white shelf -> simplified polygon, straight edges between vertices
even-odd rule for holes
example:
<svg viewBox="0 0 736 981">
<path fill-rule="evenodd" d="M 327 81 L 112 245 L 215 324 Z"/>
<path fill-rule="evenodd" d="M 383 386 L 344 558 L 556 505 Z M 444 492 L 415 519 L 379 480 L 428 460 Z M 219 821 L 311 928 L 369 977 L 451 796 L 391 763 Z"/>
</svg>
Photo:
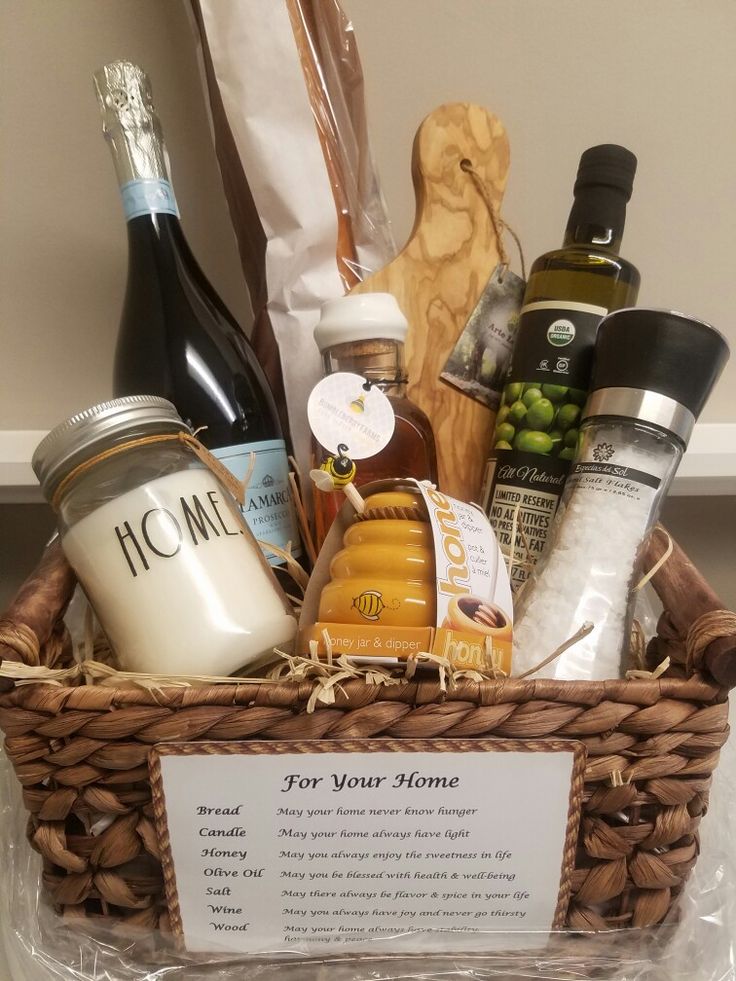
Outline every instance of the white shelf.
<svg viewBox="0 0 736 981">
<path fill-rule="evenodd" d="M 736 495 L 736 423 L 704 423 L 696 425 L 689 446 L 676 475 L 671 494 L 679 496 L 693 496 Z"/>
<path fill-rule="evenodd" d="M 736 495 L 736 423 L 706 423 L 696 425 L 689 447 L 676 476 L 671 494 L 681 496 Z M 38 503 L 44 500 L 30 464 L 32 453 L 46 432 L 29 430 L 25 431 L 0 430 L 0 503 Z"/>
<path fill-rule="evenodd" d="M 40 488 L 30 463 L 33 452 L 40 441 L 46 435 L 46 431 L 26 430 L 22 431 L 8 430 L 0 430 L 0 503 L 38 503 L 44 501 Z"/>
</svg>

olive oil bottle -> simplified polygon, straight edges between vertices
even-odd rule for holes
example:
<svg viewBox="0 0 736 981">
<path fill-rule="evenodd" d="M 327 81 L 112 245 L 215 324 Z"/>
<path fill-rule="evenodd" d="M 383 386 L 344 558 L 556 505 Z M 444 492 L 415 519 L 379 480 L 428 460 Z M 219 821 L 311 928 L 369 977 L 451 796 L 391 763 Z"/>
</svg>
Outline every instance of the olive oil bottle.
<svg viewBox="0 0 736 981">
<path fill-rule="evenodd" d="M 544 547 L 577 443 L 578 423 L 587 394 L 598 322 L 610 311 L 636 304 L 640 276 L 635 266 L 618 256 L 636 167 L 636 156 L 618 145 L 599 145 L 586 150 L 581 157 L 574 189 L 574 200 L 561 249 L 546 253 L 535 260 L 530 272 L 502 401 L 497 415 L 492 454 L 488 464 L 485 486 L 486 509 L 504 551 L 513 557 L 510 574 L 515 590 L 524 583 Z"/>
</svg>

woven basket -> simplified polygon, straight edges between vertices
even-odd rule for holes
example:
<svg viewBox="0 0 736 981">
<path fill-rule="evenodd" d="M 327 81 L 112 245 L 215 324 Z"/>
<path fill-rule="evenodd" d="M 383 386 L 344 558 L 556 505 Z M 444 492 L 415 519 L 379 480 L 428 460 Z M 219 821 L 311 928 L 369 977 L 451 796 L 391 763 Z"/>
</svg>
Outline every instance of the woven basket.
<svg viewBox="0 0 736 981">
<path fill-rule="evenodd" d="M 43 881 L 54 904 L 67 916 L 100 916 L 147 928 L 169 929 L 151 802 L 147 757 L 154 744 L 179 741 L 290 740 L 381 737 L 405 739 L 482 737 L 580 740 L 588 754 L 582 815 L 567 926 L 580 930 L 650 926 L 675 917 L 675 902 L 698 855 L 698 826 L 706 810 L 712 774 L 728 732 L 728 686 L 736 681 L 736 618 L 727 612 L 678 548 L 653 580 L 667 611 L 648 650 L 655 664 L 669 653 L 675 676 L 631 681 L 561 682 L 546 680 L 463 681 L 443 692 L 437 679 L 411 680 L 387 688 L 349 679 L 336 689 L 334 703 L 306 711 L 313 684 L 296 682 L 157 689 L 20 685 L 0 695 L 0 723 L 29 815 L 29 839 L 43 858 Z M 0 623 L 0 656 L 57 667 L 70 657 L 62 616 L 75 583 L 58 549 L 51 548 Z M 112 823 L 95 836 L 87 829 L 104 814 Z"/>
</svg>

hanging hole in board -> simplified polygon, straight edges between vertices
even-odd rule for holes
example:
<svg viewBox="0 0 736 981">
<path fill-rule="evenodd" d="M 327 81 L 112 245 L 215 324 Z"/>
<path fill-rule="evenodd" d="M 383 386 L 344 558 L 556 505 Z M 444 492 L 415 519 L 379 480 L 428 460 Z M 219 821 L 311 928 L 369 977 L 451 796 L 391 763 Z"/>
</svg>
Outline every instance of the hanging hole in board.
<svg viewBox="0 0 736 981">
<path fill-rule="evenodd" d="M 460 161 L 460 166 L 463 171 L 467 172 L 473 169 L 472 161 L 467 158 L 462 158 Z"/>
</svg>

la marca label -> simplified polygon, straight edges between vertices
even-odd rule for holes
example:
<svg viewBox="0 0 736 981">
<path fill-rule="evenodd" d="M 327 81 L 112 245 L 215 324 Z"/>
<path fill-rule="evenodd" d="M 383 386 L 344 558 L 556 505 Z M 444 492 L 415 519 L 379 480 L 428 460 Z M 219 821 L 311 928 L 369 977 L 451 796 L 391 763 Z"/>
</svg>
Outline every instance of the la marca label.
<svg viewBox="0 0 736 981">
<path fill-rule="evenodd" d="M 191 952 L 234 951 L 258 955 L 320 955 L 360 951 L 374 954 L 479 951 L 545 946 L 550 930 L 564 925 L 581 803 L 585 747 L 569 741 L 433 740 L 377 740 L 166 744 L 152 750 L 150 761 L 156 819 L 172 926 L 180 944 Z"/>
</svg>

